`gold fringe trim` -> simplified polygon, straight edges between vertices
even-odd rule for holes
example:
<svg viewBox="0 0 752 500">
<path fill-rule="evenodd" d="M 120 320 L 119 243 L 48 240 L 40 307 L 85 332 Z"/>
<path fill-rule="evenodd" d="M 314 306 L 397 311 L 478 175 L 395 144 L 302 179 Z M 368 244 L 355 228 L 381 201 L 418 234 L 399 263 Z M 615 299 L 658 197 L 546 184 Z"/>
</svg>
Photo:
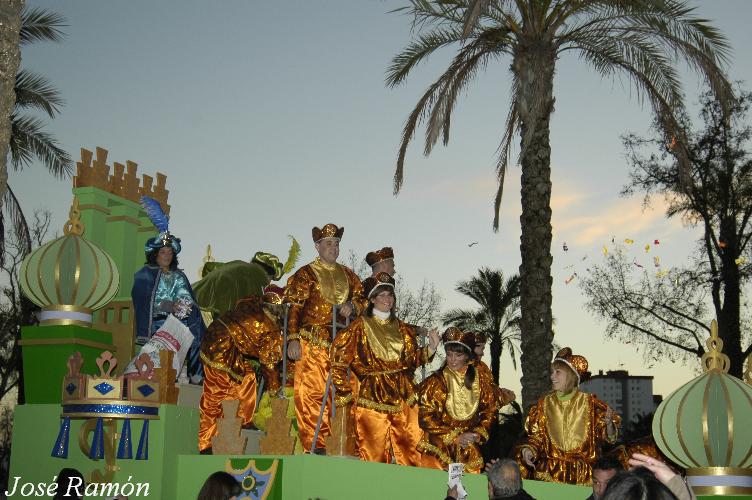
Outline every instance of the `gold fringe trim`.
<svg viewBox="0 0 752 500">
<path fill-rule="evenodd" d="M 288 333 L 287 338 L 287 340 L 288 342 L 294 340 L 299 340 L 301 336 L 300 335 L 299 333 Z"/>
<path fill-rule="evenodd" d="M 417 447 L 418 451 L 431 453 L 438 458 L 443 464 L 447 465 L 452 463 L 449 458 L 444 452 L 424 438 L 418 443 Z"/>
<path fill-rule="evenodd" d="M 487 441 L 489 437 L 489 435 L 486 429 L 482 427 L 475 428 L 473 432 L 475 432 L 479 434 Z"/>
<path fill-rule="evenodd" d="M 562 481 L 557 481 L 546 471 L 541 472 L 537 471 L 535 473 L 535 479 L 538 480 L 547 482 L 563 484 Z M 589 481 L 588 482 L 576 483 L 576 485 L 581 486 L 591 486 L 593 482 Z"/>
<path fill-rule="evenodd" d="M 417 393 L 413 393 L 406 401 L 406 403 L 408 406 L 412 406 L 414 404 L 418 401 L 418 395 Z"/>
<path fill-rule="evenodd" d="M 306 340 L 312 347 L 321 349 L 330 350 L 331 344 L 329 341 L 321 339 L 321 338 L 307 331 L 301 330 L 299 333 L 300 338 Z"/>
<path fill-rule="evenodd" d="M 463 431 L 463 429 L 458 428 L 454 427 L 448 434 L 444 435 L 441 439 L 444 444 L 447 445 L 451 444 Z"/>
<path fill-rule="evenodd" d="M 464 465 L 465 472 L 470 472 L 470 469 L 481 469 L 481 471 L 484 464 L 484 463 L 482 458 L 478 458 Z"/>
<path fill-rule="evenodd" d="M 204 364 L 214 369 L 225 372 L 232 378 L 238 382 L 242 383 L 244 377 L 238 375 L 225 365 L 211 360 L 202 352 L 200 352 L 200 357 Z"/>
<path fill-rule="evenodd" d="M 403 411 L 403 407 L 401 406 L 389 405 L 375 402 L 359 397 L 356 401 L 357 406 L 364 408 L 375 410 L 382 412 L 391 413 L 399 413 Z"/>
<path fill-rule="evenodd" d="M 374 376 L 391 374 L 398 373 L 405 371 L 407 371 L 403 368 L 398 368 L 400 369 L 395 369 L 380 371 L 369 372 L 367 373 L 361 374 L 361 377 L 370 376 Z"/>
<path fill-rule="evenodd" d="M 337 407 L 341 407 L 346 405 L 353 401 L 353 397 L 352 393 L 351 393 L 344 396 L 336 397 L 335 400 L 335 404 Z"/>
</svg>

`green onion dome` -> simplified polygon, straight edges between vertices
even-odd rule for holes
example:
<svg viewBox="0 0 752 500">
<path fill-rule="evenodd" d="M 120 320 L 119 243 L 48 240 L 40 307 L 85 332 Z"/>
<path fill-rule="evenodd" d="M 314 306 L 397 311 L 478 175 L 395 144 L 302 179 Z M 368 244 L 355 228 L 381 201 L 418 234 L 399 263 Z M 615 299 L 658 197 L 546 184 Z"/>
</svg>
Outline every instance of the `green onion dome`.
<svg viewBox="0 0 752 500">
<path fill-rule="evenodd" d="M 42 308 L 39 318 L 42 325 L 74 324 L 91 327 L 93 311 L 106 305 L 117 293 L 119 286 L 119 273 L 115 262 L 105 251 L 83 237 L 84 227 L 80 220 L 80 212 L 78 206 L 78 199 L 75 197 L 70 212 L 70 220 L 64 225 L 64 235 L 38 248 L 23 260 L 19 273 L 19 280 L 22 291 L 30 300 Z"/>
<path fill-rule="evenodd" d="M 702 357 L 704 373 L 681 387 L 664 399 L 655 412 L 652 427 L 653 436 L 658 446 L 664 454 L 676 463 L 687 469 L 687 480 L 696 495 L 752 495 L 752 427 L 749 423 L 752 412 L 752 386 L 735 377 L 728 375 L 729 358 L 721 352 L 723 344 L 717 333 L 717 323 L 713 321 L 711 327 L 711 336 L 707 342 L 708 350 Z"/>
</svg>

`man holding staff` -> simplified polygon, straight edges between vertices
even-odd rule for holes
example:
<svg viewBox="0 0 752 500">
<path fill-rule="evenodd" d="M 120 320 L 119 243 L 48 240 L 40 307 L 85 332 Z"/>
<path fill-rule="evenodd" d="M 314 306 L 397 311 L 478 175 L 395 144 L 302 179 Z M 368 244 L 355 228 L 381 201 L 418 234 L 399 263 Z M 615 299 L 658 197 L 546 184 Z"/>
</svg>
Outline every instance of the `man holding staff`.
<svg viewBox="0 0 752 500">
<path fill-rule="evenodd" d="M 334 322 L 344 324 L 348 318 L 357 317 L 363 311 L 366 302 L 363 296 L 363 287 L 357 275 L 347 267 L 337 263 L 340 242 L 344 229 L 330 223 L 321 228 L 315 227 L 311 230 L 318 256 L 314 261 L 300 268 L 288 281 L 285 291 L 284 302 L 289 304 L 288 329 L 288 357 L 295 361 L 294 386 L 294 401 L 299 434 L 303 448 L 321 454 L 325 452 L 324 438 L 330 433 L 328 412 L 324 412 L 316 442 L 313 440 L 329 374 L 329 352 L 332 340 Z M 337 318 L 332 318 L 332 312 L 336 306 Z"/>
</svg>

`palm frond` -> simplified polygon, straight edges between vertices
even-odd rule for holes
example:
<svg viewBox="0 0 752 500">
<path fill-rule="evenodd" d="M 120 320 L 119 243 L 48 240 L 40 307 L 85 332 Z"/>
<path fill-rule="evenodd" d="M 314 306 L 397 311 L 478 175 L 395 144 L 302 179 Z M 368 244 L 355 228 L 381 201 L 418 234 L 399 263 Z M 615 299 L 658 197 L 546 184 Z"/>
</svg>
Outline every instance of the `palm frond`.
<svg viewBox="0 0 752 500">
<path fill-rule="evenodd" d="M 439 92 L 431 111 L 426 129 L 426 138 L 424 154 L 429 155 L 439 136 L 443 135 L 443 145 L 447 145 L 449 140 L 450 118 L 460 92 L 474 77 L 480 69 L 485 67 L 489 59 L 498 54 L 509 51 L 512 42 L 509 38 L 509 30 L 505 28 L 486 29 L 475 37 L 472 42 L 463 47 L 451 63 L 449 68 L 456 68 L 453 77 L 445 80 L 445 84 Z"/>
<path fill-rule="evenodd" d="M 69 154 L 58 146 L 57 141 L 50 135 L 42 130 L 44 125 L 38 118 L 26 116 L 20 116 L 15 113 L 11 117 L 12 127 L 10 143 L 11 160 L 15 170 L 21 170 L 27 166 L 36 158 L 40 160 L 47 170 L 59 179 L 70 177 L 73 171 L 73 163 Z"/>
<path fill-rule="evenodd" d="M 33 8 L 22 12 L 21 27 L 19 34 L 19 40 L 21 45 L 26 45 L 38 41 L 51 41 L 56 42 L 61 41 L 65 34 L 61 28 L 67 26 L 65 17 L 58 13 L 39 8 Z"/>
<path fill-rule="evenodd" d="M 54 118 L 64 104 L 64 102 L 58 90 L 52 86 L 51 82 L 44 76 L 25 70 L 20 70 L 16 78 L 15 89 L 16 98 L 15 109 L 35 108 L 44 111 L 50 118 Z"/>
<path fill-rule="evenodd" d="M 393 58 L 391 64 L 387 70 L 386 85 L 389 87 L 395 87 L 402 83 L 408 75 L 421 61 L 434 52 L 439 49 L 460 41 L 462 38 L 462 32 L 456 28 L 438 28 L 428 33 L 421 35 Z"/>
<path fill-rule="evenodd" d="M 519 83 L 516 77 L 513 75 L 512 91 L 510 92 L 511 100 L 508 113 L 505 123 L 505 131 L 498 150 L 498 158 L 496 171 L 498 186 L 494 201 L 493 222 L 492 227 L 494 232 L 498 231 L 499 227 L 500 213 L 505 177 L 509 162 L 512 141 L 515 135 L 519 122 L 519 116 L 517 110 L 517 97 L 519 90 Z"/>
<path fill-rule="evenodd" d="M 2 208 L 0 211 L 0 265 L 4 264 L 5 253 L 6 221 L 10 220 L 12 232 L 21 252 L 22 256 L 24 256 L 31 252 L 32 242 L 28 224 L 19 202 L 9 184 L 3 199 Z"/>
<path fill-rule="evenodd" d="M 465 37 L 469 36 L 483 14 L 490 10 L 492 0 L 469 0 L 468 5 L 463 14 L 463 36 Z"/>
</svg>

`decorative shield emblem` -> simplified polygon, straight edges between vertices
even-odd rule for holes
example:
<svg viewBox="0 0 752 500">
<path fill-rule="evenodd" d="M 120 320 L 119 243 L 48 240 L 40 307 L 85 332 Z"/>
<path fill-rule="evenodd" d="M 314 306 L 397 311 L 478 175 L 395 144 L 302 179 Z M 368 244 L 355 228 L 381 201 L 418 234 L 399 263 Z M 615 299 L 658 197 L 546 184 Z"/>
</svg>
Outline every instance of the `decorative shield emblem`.
<svg viewBox="0 0 752 500">
<path fill-rule="evenodd" d="M 238 469 L 234 469 L 230 460 L 228 459 L 226 465 L 226 471 L 230 474 L 241 484 L 243 491 L 237 499 L 265 500 L 271 491 L 279 463 L 279 459 L 273 459 L 271 463 L 266 470 L 259 470 L 256 466 L 256 460 L 252 459 L 248 459 L 246 466 Z"/>
</svg>

